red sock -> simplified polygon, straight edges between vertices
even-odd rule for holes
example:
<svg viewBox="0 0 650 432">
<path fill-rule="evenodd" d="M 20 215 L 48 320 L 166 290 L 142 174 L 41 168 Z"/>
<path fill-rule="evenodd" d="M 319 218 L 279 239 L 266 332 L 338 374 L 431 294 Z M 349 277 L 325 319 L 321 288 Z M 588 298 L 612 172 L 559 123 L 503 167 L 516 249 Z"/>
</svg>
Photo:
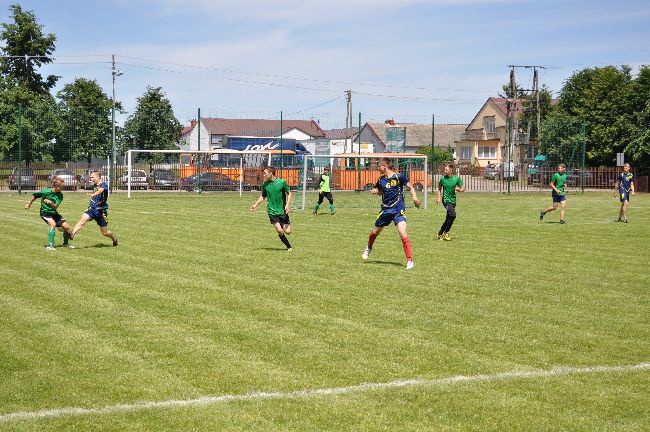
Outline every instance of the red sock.
<svg viewBox="0 0 650 432">
<path fill-rule="evenodd" d="M 368 243 L 368 248 L 372 249 L 372 247 L 376 238 L 378 235 L 371 232 L 369 236 Z"/>
<path fill-rule="evenodd" d="M 403 238 L 402 237 L 402 241 L 404 250 L 406 257 L 407 260 L 410 261 L 412 260 L 412 252 L 410 239 L 407 237 Z"/>
</svg>

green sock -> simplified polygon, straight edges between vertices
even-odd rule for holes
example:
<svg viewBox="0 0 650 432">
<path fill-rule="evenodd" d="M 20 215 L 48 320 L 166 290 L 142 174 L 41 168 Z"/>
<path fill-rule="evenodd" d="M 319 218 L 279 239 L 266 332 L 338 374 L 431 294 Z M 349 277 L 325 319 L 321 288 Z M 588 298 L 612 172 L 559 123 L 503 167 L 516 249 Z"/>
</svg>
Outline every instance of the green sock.
<svg viewBox="0 0 650 432">
<path fill-rule="evenodd" d="M 317 212 L 319 209 L 319 204 L 316 204 L 314 208 L 314 212 Z"/>
<path fill-rule="evenodd" d="M 334 206 L 332 203 L 331 205 L 329 205 L 331 215 L 332 214 L 334 214 Z"/>
<path fill-rule="evenodd" d="M 69 237 L 67 231 L 64 231 L 63 234 L 63 245 L 68 245 Z"/>
<path fill-rule="evenodd" d="M 48 244 L 49 246 L 53 246 L 54 242 L 55 234 L 56 233 L 55 229 L 50 229 L 48 233 Z"/>
</svg>

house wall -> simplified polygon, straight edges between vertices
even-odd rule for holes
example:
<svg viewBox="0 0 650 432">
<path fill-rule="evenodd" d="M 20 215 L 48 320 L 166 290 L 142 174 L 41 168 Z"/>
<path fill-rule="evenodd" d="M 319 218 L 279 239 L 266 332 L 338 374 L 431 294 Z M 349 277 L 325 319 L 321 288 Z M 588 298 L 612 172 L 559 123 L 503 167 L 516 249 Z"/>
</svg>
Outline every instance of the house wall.
<svg viewBox="0 0 650 432">
<path fill-rule="evenodd" d="M 198 132 L 199 128 L 195 127 L 191 132 L 181 139 L 181 144 L 180 148 L 183 150 L 194 151 L 198 151 Z M 203 124 L 201 124 L 201 150 L 210 150 L 210 135 L 207 130 Z"/>
<path fill-rule="evenodd" d="M 287 131 L 283 134 L 283 138 L 289 138 L 299 140 L 309 140 L 313 138 L 309 135 L 301 131 L 296 129 L 292 129 L 292 130 Z"/>
</svg>

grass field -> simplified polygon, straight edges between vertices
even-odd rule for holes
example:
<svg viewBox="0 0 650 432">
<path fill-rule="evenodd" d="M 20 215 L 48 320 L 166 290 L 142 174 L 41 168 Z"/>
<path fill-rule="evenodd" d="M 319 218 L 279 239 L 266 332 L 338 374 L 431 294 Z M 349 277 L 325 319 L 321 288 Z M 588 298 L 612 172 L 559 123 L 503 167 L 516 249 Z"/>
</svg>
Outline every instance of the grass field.
<svg viewBox="0 0 650 432">
<path fill-rule="evenodd" d="M 638 195 L 632 198 L 629 224 L 615 223 L 619 206 L 610 192 L 569 196 L 566 226 L 558 225 L 559 211 L 539 222 L 538 211 L 550 202 L 549 194 L 462 194 L 451 243 L 434 240 L 445 213 L 431 198 L 429 210 L 409 210 L 408 218 L 416 268 L 406 272 L 401 243 L 393 226 L 379 236 L 369 262 L 359 259 L 378 209 L 378 200 L 366 194 L 340 197 L 358 205 L 315 217 L 307 211 L 292 213 L 292 253 L 285 252 L 262 207 L 254 214 L 248 209 L 255 196 L 138 193 L 129 201 L 123 193 L 111 197 L 110 224 L 121 244 L 114 249 L 92 222 L 74 240 L 75 249 L 44 250 L 48 229 L 38 216 L 38 206 L 23 210 L 27 196 L 0 194 L 0 430 L 399 430 L 617 430 L 621 431 L 650 430 L 650 195 Z M 85 209 L 86 195 L 67 193 L 60 212 L 73 224 Z"/>
</svg>

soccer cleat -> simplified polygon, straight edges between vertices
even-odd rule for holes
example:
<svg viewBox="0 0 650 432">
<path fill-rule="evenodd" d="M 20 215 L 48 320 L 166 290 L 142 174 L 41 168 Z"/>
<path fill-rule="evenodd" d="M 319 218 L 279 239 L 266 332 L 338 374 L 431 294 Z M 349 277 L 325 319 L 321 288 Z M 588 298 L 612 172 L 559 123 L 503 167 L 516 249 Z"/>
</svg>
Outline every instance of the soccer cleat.
<svg viewBox="0 0 650 432">
<path fill-rule="evenodd" d="M 409 270 L 414 268 L 414 262 L 412 261 L 407 261 L 406 265 L 406 269 Z"/>
<path fill-rule="evenodd" d="M 54 246 L 52 245 L 47 245 L 46 250 L 50 251 L 54 251 L 56 250 Z"/>
<path fill-rule="evenodd" d="M 313 211 L 312 213 L 315 217 L 316 216 L 318 215 L 317 211 Z"/>
<path fill-rule="evenodd" d="M 446 233 L 439 233 L 441 234 L 437 234 L 437 239 L 439 240 L 443 240 L 444 238 L 444 234 Z"/>
<path fill-rule="evenodd" d="M 622 222 L 624 221 L 620 218 L 616 221 L 618 222 Z"/>
<path fill-rule="evenodd" d="M 558 223 L 562 224 L 566 224 L 567 223 L 563 220 L 559 220 L 561 221 Z"/>
<path fill-rule="evenodd" d="M 63 244 L 62 246 L 67 248 L 70 249 L 74 249 L 77 248 L 73 245 L 67 244 Z"/>
<path fill-rule="evenodd" d="M 368 248 L 365 248 L 362 254 L 362 258 L 363 260 L 367 260 L 368 259 L 370 254 L 371 254 L 372 249 Z"/>
<path fill-rule="evenodd" d="M 541 220 L 543 220 L 544 216 L 545 212 L 544 214 L 544 211 L 540 211 L 539 218 Z"/>
<path fill-rule="evenodd" d="M 628 219 L 626 218 L 624 218 L 623 221 L 624 223 L 628 223 Z"/>
<path fill-rule="evenodd" d="M 446 241 L 451 241 L 451 238 L 448 233 L 444 233 L 444 235 L 443 240 Z"/>
<path fill-rule="evenodd" d="M 292 248 L 287 248 L 287 252 L 292 252 Z"/>
<path fill-rule="evenodd" d="M 112 241 L 112 245 L 115 246 L 113 247 L 118 246 L 118 242 L 117 237 Z"/>
</svg>

